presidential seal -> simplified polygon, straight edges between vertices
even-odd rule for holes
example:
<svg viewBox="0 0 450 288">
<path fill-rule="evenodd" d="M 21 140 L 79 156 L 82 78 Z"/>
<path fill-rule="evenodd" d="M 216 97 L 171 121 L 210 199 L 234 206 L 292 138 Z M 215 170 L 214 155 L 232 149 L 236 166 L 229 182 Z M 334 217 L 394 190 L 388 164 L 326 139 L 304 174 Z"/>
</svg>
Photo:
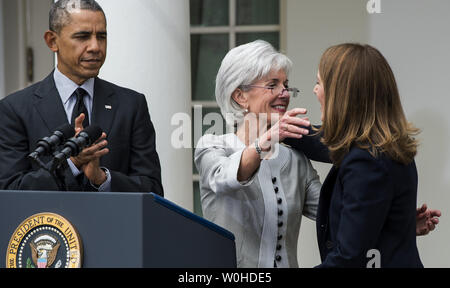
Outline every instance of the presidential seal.
<svg viewBox="0 0 450 288">
<path fill-rule="evenodd" d="M 75 228 L 66 219 L 59 215 L 51 213 L 41 213 L 30 217 L 21 223 L 14 233 L 9 243 L 6 258 L 6 268 L 81 268 L 82 260 L 82 242 Z"/>
</svg>

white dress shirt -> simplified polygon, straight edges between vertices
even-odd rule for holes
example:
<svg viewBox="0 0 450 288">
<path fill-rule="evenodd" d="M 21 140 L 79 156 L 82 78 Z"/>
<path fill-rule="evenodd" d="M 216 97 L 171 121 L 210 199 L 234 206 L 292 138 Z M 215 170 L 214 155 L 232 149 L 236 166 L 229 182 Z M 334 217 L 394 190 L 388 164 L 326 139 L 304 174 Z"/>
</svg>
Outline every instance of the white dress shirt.
<svg viewBox="0 0 450 288">
<path fill-rule="evenodd" d="M 72 116 L 72 112 L 75 106 L 77 99 L 73 95 L 76 89 L 83 88 L 87 92 L 88 96 L 83 99 L 85 105 L 89 115 L 89 123 L 91 123 L 92 115 L 91 117 L 93 104 L 94 90 L 95 78 L 91 78 L 79 86 L 58 70 L 56 67 L 53 76 L 54 76 L 55 84 L 62 101 L 66 114 L 69 123 L 71 123 Z M 106 172 L 107 178 L 106 182 L 99 187 L 93 186 L 101 192 L 111 192 L 111 176 L 107 168 L 101 167 Z M 75 177 L 79 176 L 82 172 L 76 167 L 70 159 L 66 160 L 72 172 Z"/>
</svg>

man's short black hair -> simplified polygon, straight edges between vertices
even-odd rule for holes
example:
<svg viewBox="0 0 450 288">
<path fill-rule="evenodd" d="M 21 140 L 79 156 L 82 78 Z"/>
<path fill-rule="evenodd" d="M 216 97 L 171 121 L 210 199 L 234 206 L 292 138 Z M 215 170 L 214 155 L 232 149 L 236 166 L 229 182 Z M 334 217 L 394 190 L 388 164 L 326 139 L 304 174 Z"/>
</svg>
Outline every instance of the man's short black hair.
<svg viewBox="0 0 450 288">
<path fill-rule="evenodd" d="M 83 10 L 87 10 L 95 12 L 101 12 L 105 15 L 104 11 L 98 3 L 94 0 L 60 0 L 52 4 L 49 14 L 49 29 L 54 32 L 59 33 L 64 26 L 70 22 L 70 13 L 75 10 L 79 9 Z"/>
</svg>

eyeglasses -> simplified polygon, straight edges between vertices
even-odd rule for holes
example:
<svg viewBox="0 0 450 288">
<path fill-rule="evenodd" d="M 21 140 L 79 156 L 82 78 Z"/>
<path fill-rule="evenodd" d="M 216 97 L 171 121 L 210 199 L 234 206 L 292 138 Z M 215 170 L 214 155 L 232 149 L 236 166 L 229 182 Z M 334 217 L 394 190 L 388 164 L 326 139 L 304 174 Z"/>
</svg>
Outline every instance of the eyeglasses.
<svg viewBox="0 0 450 288">
<path fill-rule="evenodd" d="M 241 89 L 256 88 L 260 88 L 264 89 L 271 90 L 273 96 L 278 96 L 282 95 L 286 92 L 288 92 L 289 96 L 294 98 L 298 96 L 300 92 L 300 90 L 296 88 L 284 88 L 284 86 L 280 85 L 279 85 L 275 87 L 267 86 L 247 85 L 241 85 L 240 87 Z"/>
</svg>

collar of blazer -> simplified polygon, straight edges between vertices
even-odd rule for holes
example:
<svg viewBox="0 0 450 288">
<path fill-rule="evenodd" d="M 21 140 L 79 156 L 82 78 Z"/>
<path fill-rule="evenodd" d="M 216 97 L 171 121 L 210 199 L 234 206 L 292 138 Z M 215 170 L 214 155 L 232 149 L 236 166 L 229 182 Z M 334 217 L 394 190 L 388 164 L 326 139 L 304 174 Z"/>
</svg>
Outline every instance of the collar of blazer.
<svg viewBox="0 0 450 288">
<path fill-rule="evenodd" d="M 69 124 L 67 118 L 62 101 L 56 87 L 52 73 L 43 80 L 35 91 L 34 105 L 48 129 L 50 133 L 65 123 Z M 98 125 L 105 133 L 109 134 L 117 107 L 113 85 L 99 78 L 95 78 L 93 106 L 91 118 L 93 124 Z"/>
</svg>

